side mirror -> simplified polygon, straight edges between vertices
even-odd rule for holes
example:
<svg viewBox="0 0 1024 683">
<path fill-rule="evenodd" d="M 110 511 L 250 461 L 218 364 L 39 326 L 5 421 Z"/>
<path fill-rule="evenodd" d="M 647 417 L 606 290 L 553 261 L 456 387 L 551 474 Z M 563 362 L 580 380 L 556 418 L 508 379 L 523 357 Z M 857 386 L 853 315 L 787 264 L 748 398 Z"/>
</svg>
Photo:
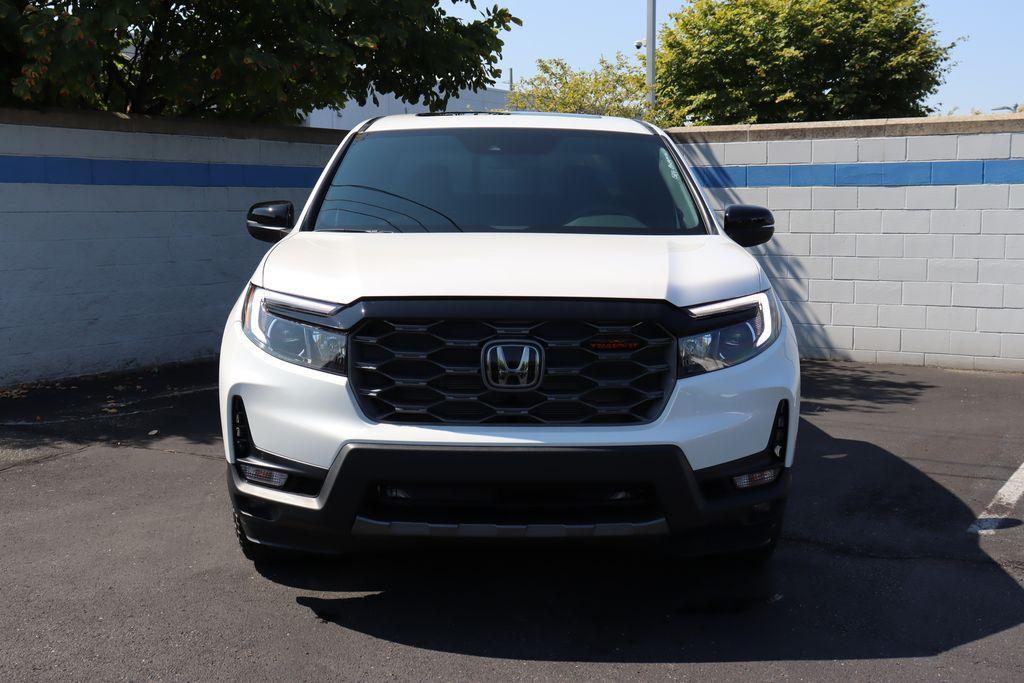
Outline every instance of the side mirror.
<svg viewBox="0 0 1024 683">
<path fill-rule="evenodd" d="M 772 238 L 774 231 L 774 217 L 769 209 L 758 206 L 738 204 L 728 206 L 725 211 L 724 218 L 724 230 L 729 237 L 741 246 L 748 247 L 754 246 L 768 242 Z"/>
<path fill-rule="evenodd" d="M 248 232 L 257 239 L 268 242 L 276 242 L 288 235 L 294 224 L 294 208 L 292 203 L 288 201 L 278 200 L 254 204 L 248 211 L 246 223 Z"/>
</svg>

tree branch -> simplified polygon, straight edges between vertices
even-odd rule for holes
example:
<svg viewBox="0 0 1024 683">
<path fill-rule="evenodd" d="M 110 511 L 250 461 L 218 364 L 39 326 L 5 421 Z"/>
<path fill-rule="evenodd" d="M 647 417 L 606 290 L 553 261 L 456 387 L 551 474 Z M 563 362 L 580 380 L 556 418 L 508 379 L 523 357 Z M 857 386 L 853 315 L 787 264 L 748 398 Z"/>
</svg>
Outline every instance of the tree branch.
<svg viewBox="0 0 1024 683">
<path fill-rule="evenodd" d="M 138 78 L 131 99 L 130 108 L 134 111 L 142 111 L 146 109 L 145 101 L 150 83 L 152 69 L 159 57 L 159 53 L 163 47 L 163 38 L 166 31 L 172 7 L 172 0 L 162 0 L 160 7 L 160 12 L 154 19 L 148 40 L 141 44 L 139 49 L 143 51 Z"/>
</svg>

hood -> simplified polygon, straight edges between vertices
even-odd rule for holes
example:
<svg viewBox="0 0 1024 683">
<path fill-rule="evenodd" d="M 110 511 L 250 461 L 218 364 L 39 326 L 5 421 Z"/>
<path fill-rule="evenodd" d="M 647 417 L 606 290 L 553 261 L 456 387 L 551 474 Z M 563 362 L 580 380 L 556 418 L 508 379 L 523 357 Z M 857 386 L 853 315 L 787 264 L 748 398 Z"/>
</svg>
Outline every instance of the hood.
<svg viewBox="0 0 1024 683">
<path fill-rule="evenodd" d="M 265 258 L 261 277 L 255 283 L 271 290 L 343 304 L 368 297 L 532 297 L 666 300 L 680 307 L 746 295 L 769 286 L 753 256 L 724 236 L 653 236 L 481 233 L 352 233 L 300 232 L 280 241 Z"/>
</svg>

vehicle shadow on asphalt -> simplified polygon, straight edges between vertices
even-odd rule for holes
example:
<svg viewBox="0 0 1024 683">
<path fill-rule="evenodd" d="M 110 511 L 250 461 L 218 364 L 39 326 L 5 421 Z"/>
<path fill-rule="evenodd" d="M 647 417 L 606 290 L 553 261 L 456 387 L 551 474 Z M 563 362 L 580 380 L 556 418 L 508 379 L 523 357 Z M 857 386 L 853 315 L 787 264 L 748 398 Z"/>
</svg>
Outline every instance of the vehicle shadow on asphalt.
<svg viewBox="0 0 1024 683">
<path fill-rule="evenodd" d="M 1024 589 L 978 547 L 977 537 L 964 532 L 973 519 L 971 510 L 939 484 L 897 456 L 866 441 L 836 439 L 804 419 L 801 425 L 799 452 L 784 540 L 772 565 L 761 573 L 723 561 L 678 561 L 652 549 L 611 548 L 578 550 L 505 547 L 499 550 L 411 551 L 359 556 L 340 562 L 304 562 L 256 567 L 267 579 L 301 590 L 295 600 L 319 620 L 407 646 L 478 656 L 555 661 L 660 662 L 897 658 L 933 655 L 1024 623 Z"/>
</svg>

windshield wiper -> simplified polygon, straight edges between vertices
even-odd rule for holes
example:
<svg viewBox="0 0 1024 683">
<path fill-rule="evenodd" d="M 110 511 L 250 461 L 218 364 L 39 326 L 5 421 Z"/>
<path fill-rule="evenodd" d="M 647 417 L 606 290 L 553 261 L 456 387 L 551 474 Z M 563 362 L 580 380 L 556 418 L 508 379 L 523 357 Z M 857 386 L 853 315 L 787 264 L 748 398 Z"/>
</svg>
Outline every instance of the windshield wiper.
<svg viewBox="0 0 1024 683">
<path fill-rule="evenodd" d="M 337 199 L 332 201 L 361 205 L 377 209 L 382 209 L 387 212 L 400 215 L 413 221 L 426 231 L 429 231 L 427 226 L 413 216 L 396 210 L 386 206 L 350 199 Z M 381 216 L 381 220 L 383 220 L 396 229 L 396 231 L 401 231 L 391 222 Z M 348 209 L 339 209 L 355 213 L 361 213 Z M 366 215 L 373 215 L 371 214 L 363 214 Z"/>
<path fill-rule="evenodd" d="M 401 232 L 397 230 L 384 230 L 373 228 L 360 229 L 358 228 L 318 228 L 316 232 L 329 232 L 352 233 L 384 233 Z"/>
<path fill-rule="evenodd" d="M 450 223 L 452 227 L 461 232 L 462 230 L 460 226 L 446 214 L 434 208 L 422 203 L 404 196 L 379 188 L 358 184 L 340 184 L 333 187 L 350 187 L 377 192 L 417 205 L 440 216 Z"/>
<path fill-rule="evenodd" d="M 395 224 L 385 218 L 368 213 L 355 211 L 350 209 L 339 209 L 347 213 L 374 219 L 384 222 L 392 228 L 391 232 L 403 232 Z M 346 228 L 339 226 L 332 227 L 334 228 L 321 229 L 321 231 L 326 231 L 330 230 L 342 232 L 390 232 L 373 228 L 368 229 L 354 228 Z"/>
</svg>

